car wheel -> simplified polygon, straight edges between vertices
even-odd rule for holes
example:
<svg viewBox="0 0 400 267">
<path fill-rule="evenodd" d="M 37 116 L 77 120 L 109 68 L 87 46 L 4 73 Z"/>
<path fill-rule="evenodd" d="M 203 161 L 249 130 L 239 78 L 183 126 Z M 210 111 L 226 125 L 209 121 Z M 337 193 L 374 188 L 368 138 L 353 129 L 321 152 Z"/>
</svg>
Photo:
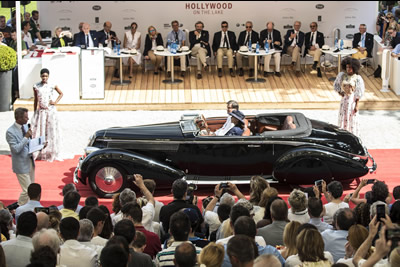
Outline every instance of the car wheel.
<svg viewBox="0 0 400 267">
<path fill-rule="evenodd" d="M 127 174 L 125 170 L 121 167 L 115 164 L 111 163 L 102 164 L 93 169 L 89 176 L 89 182 L 90 186 L 95 193 L 100 197 L 110 198 L 116 193 L 120 192 L 127 187 Z"/>
</svg>

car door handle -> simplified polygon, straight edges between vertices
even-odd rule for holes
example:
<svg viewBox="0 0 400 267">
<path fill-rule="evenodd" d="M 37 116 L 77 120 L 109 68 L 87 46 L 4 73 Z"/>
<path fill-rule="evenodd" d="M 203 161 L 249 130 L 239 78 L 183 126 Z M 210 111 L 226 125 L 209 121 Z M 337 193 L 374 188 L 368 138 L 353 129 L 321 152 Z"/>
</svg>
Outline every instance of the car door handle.
<svg viewBox="0 0 400 267">
<path fill-rule="evenodd" d="M 262 146 L 260 145 L 256 145 L 252 144 L 254 145 L 248 145 L 248 147 L 253 148 L 257 148 Z"/>
</svg>

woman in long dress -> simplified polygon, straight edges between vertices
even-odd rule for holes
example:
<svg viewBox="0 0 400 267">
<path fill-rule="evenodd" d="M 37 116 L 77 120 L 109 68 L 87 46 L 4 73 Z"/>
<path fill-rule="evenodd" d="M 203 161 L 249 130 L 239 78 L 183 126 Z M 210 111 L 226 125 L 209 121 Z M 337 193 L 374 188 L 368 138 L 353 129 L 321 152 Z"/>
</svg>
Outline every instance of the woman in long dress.
<svg viewBox="0 0 400 267">
<path fill-rule="evenodd" d="M 141 55 L 140 51 L 141 39 L 141 33 L 137 31 L 137 24 L 138 23 L 135 22 L 131 23 L 131 30 L 125 33 L 124 37 L 123 48 L 130 49 L 136 49 L 137 53 L 137 54 L 129 58 L 129 78 L 132 78 L 133 74 L 133 67 L 134 63 L 139 64 L 141 64 Z"/>
<path fill-rule="evenodd" d="M 359 101 L 364 94 L 365 89 L 364 82 L 362 78 L 358 73 L 360 68 L 360 64 L 358 60 L 348 57 L 343 60 L 341 66 L 343 71 L 339 73 L 334 83 L 334 90 L 339 93 L 342 97 L 340 105 L 339 115 L 338 122 L 338 126 L 342 129 L 346 130 L 358 136 L 359 136 L 358 116 L 359 116 Z"/>
<path fill-rule="evenodd" d="M 39 152 L 34 153 L 34 157 L 35 159 L 51 161 L 56 160 L 62 160 L 60 153 L 60 137 L 56 105 L 59 102 L 63 95 L 62 91 L 55 85 L 48 83 L 49 74 L 49 70 L 45 68 L 41 70 L 40 74 L 42 81 L 34 85 L 33 89 L 34 91 L 34 115 L 32 120 L 33 124 L 33 138 L 44 136 L 47 143 L 47 146 Z M 57 98 L 54 102 L 53 98 L 54 90 L 59 94 Z"/>
</svg>

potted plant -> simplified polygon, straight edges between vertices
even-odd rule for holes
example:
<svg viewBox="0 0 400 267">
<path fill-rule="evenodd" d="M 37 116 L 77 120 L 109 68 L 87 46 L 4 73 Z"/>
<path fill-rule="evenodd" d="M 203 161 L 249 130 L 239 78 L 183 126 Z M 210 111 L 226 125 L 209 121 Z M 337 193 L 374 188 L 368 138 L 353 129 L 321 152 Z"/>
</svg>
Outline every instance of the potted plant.
<svg viewBox="0 0 400 267">
<path fill-rule="evenodd" d="M 11 101 L 12 79 L 12 71 L 17 63 L 17 55 L 14 49 L 4 45 L 0 45 L 0 83 L 1 87 L 0 94 L 0 111 L 9 111 L 11 106 Z"/>
</svg>

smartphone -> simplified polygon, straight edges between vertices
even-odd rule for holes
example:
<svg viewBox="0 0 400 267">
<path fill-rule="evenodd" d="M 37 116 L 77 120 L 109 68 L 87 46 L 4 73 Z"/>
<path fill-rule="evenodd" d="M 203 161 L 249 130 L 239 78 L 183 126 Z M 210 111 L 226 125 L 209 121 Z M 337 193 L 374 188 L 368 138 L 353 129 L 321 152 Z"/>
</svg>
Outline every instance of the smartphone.
<svg viewBox="0 0 400 267">
<path fill-rule="evenodd" d="M 322 179 L 320 180 L 315 181 L 315 185 L 318 186 L 322 185 L 322 181 L 324 181 Z"/>
<path fill-rule="evenodd" d="M 381 204 L 376 206 L 377 221 L 381 221 L 381 218 L 386 218 L 386 212 L 385 205 Z"/>
<path fill-rule="evenodd" d="M 34 209 L 35 213 L 42 212 L 47 213 L 45 214 L 49 214 L 50 210 L 48 207 L 35 207 Z"/>
<path fill-rule="evenodd" d="M 400 241 L 400 229 L 398 228 L 394 228 L 396 229 L 386 229 L 385 232 L 385 236 L 387 242 L 389 240 Z"/>
<path fill-rule="evenodd" d="M 223 182 L 225 183 L 221 183 L 219 189 L 220 187 L 220 190 L 224 188 L 228 188 L 229 187 L 227 182 Z"/>
<path fill-rule="evenodd" d="M 353 194 L 354 193 L 350 193 L 349 196 L 351 198 Z"/>
<path fill-rule="evenodd" d="M 367 184 L 373 184 L 375 181 L 375 179 L 368 179 L 367 182 Z"/>
</svg>

